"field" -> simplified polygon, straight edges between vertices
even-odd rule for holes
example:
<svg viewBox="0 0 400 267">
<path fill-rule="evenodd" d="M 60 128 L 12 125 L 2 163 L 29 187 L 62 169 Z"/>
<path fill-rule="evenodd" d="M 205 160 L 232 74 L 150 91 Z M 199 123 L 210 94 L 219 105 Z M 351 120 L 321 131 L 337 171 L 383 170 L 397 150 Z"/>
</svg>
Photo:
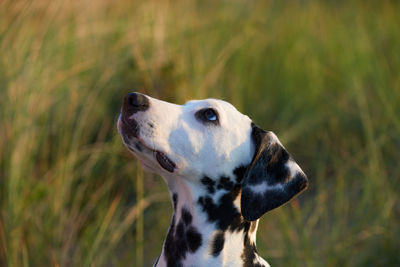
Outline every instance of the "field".
<svg viewBox="0 0 400 267">
<path fill-rule="evenodd" d="M 400 266 L 400 49 L 400 3 L 396 1 L 257 1 L 233 0 L 212 1 L 176 0 L 119 1 L 1 0 L 0 5 L 0 266 L 151 266 L 160 251 L 170 221 L 171 205 L 166 186 L 160 177 L 143 172 L 133 157 L 123 146 L 115 127 L 123 97 L 128 92 L 139 91 L 161 99 L 182 104 L 187 100 L 211 97 L 227 100 L 265 129 L 274 131 L 311 180 L 309 189 L 293 202 L 262 216 L 257 242 L 259 252 L 274 266 Z"/>
</svg>

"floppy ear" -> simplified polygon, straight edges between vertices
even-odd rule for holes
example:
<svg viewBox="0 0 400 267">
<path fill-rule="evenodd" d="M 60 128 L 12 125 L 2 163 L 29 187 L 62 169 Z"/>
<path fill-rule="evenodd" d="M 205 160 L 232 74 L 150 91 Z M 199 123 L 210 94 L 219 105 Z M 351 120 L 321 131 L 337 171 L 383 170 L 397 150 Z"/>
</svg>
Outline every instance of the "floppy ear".
<svg viewBox="0 0 400 267">
<path fill-rule="evenodd" d="M 274 132 L 267 132 L 252 124 L 252 132 L 251 136 L 255 145 L 255 153 L 253 159 L 244 176 L 242 184 L 241 205 L 241 210 L 243 217 L 247 220 L 252 221 L 258 219 L 265 213 L 284 204 L 307 187 L 308 183 L 307 177 L 279 141 Z"/>
</svg>

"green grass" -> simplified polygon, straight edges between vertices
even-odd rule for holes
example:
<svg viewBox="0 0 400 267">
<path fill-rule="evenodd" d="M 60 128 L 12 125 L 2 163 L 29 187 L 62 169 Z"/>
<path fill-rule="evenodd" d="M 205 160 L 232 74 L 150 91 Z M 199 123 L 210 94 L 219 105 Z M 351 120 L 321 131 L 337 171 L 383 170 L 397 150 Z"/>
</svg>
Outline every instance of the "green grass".
<svg viewBox="0 0 400 267">
<path fill-rule="evenodd" d="M 2 0 L 0 7 L 0 266 L 120 266 L 151 265 L 160 251 L 171 213 L 167 189 L 160 177 L 142 173 L 133 158 L 122 145 L 115 126 L 123 96 L 129 91 L 140 91 L 165 100 L 182 103 L 189 99 L 212 97 L 228 100 L 264 128 L 275 132 L 310 177 L 310 189 L 289 204 L 263 216 L 258 233 L 258 251 L 274 266 L 400 266 L 400 228 L 400 53 L 400 5 L 395 1 L 119 1 L 26 1 Z"/>
</svg>

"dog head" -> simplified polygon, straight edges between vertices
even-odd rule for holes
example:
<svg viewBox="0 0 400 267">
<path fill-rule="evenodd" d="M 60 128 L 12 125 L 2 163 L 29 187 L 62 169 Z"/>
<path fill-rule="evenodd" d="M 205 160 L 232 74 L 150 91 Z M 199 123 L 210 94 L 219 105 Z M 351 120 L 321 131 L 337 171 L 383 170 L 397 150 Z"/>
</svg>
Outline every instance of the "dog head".
<svg viewBox="0 0 400 267">
<path fill-rule="evenodd" d="M 130 93 L 125 98 L 118 124 L 118 129 L 126 146 L 132 151 L 145 169 L 159 174 L 168 179 L 184 179 L 194 183 L 200 183 L 203 177 L 228 176 L 232 175 L 233 170 L 239 166 L 246 166 L 246 171 L 241 180 L 241 211 L 244 218 L 248 220 L 256 220 L 264 213 L 285 203 L 307 187 L 307 178 L 273 133 L 265 131 L 254 125 L 250 119 L 238 111 L 230 104 L 221 100 L 211 99 L 190 101 L 183 105 L 177 105 L 155 99 L 148 96 L 136 93 Z"/>
</svg>

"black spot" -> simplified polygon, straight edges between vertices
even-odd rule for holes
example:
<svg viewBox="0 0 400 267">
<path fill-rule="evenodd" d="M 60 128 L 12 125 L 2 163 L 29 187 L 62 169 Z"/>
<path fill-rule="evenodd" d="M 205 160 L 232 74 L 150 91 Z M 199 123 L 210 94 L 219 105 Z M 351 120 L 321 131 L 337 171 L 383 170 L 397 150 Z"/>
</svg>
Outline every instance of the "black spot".
<svg viewBox="0 0 400 267">
<path fill-rule="evenodd" d="M 224 232 L 220 231 L 222 232 L 217 233 L 214 238 L 212 246 L 212 255 L 215 257 L 217 257 L 223 249 L 225 240 L 224 236 Z"/>
<path fill-rule="evenodd" d="M 184 208 L 182 208 L 181 214 L 183 221 L 186 224 L 184 225 L 189 225 L 192 221 L 192 216 L 188 210 Z"/>
<path fill-rule="evenodd" d="M 241 190 L 241 186 L 240 184 L 236 184 L 233 189 L 232 192 L 232 199 L 235 200 L 238 196 Z"/>
<path fill-rule="evenodd" d="M 248 233 L 245 234 L 244 243 L 244 248 L 241 257 L 242 259 L 244 264 L 243 265 L 244 267 L 248 267 L 261 266 L 258 262 L 258 264 L 256 263 L 255 265 L 254 261 L 256 257 L 257 253 L 257 250 L 255 244 L 250 242 L 250 240 L 248 236 Z"/>
<path fill-rule="evenodd" d="M 199 197 L 198 202 L 202 209 L 207 215 L 209 222 L 215 222 L 218 229 L 225 231 L 232 223 L 234 223 L 234 229 L 230 229 L 233 230 L 239 226 L 240 227 L 242 221 L 241 216 L 237 209 L 233 203 L 232 193 L 229 192 L 223 195 L 222 195 L 217 204 L 213 201 L 211 197 L 207 196 Z"/>
<path fill-rule="evenodd" d="M 233 188 L 232 193 L 233 200 L 235 200 L 238 196 L 241 191 L 241 187 L 242 187 L 241 183 L 245 174 L 247 167 L 242 165 L 242 166 L 237 167 L 233 172 L 236 178 L 236 183 Z"/>
<path fill-rule="evenodd" d="M 251 222 L 244 220 L 242 216 L 238 217 L 236 217 L 234 221 L 232 223 L 229 228 L 232 232 L 234 231 L 238 231 L 238 232 L 244 229 L 245 232 L 247 232 L 249 228 Z"/>
<path fill-rule="evenodd" d="M 148 125 L 150 128 L 154 128 L 154 125 L 153 124 L 149 122 Z"/>
<path fill-rule="evenodd" d="M 135 143 L 135 147 L 140 153 L 142 150 L 141 146 L 137 143 Z"/>
<path fill-rule="evenodd" d="M 239 185 L 242 181 L 244 176 L 247 169 L 247 167 L 245 166 L 241 166 L 236 168 L 235 169 L 233 172 L 236 177 L 236 183 L 239 183 Z"/>
<path fill-rule="evenodd" d="M 230 181 L 229 177 L 225 177 L 224 176 L 220 177 L 218 184 L 217 189 L 224 189 L 230 191 L 232 190 L 234 185 L 232 181 Z"/>
<path fill-rule="evenodd" d="M 167 266 L 183 266 L 181 262 L 186 256 L 187 252 L 194 252 L 201 246 L 202 242 L 202 237 L 195 227 L 190 225 L 192 221 L 192 216 L 186 208 L 182 208 L 182 212 L 180 220 L 175 227 L 175 213 L 173 216 L 170 228 L 168 232 L 164 247 L 164 252 L 167 263 Z M 173 196 L 174 203 L 176 203 L 177 199 L 176 193 Z"/>
<path fill-rule="evenodd" d="M 173 202 L 174 210 L 176 210 L 178 197 L 176 193 L 174 193 L 172 199 L 173 197 Z"/>
<path fill-rule="evenodd" d="M 214 181 L 208 177 L 206 176 L 201 179 L 202 184 L 206 186 L 207 190 L 210 194 L 213 194 L 215 191 L 215 187 L 214 189 L 215 183 L 215 181 Z"/>
<path fill-rule="evenodd" d="M 192 253 L 194 252 L 201 246 L 202 242 L 202 237 L 201 235 L 194 227 L 190 226 L 188 230 L 186 232 L 186 237 L 189 248 Z"/>
<path fill-rule="evenodd" d="M 176 237 L 180 239 L 184 237 L 184 225 L 182 221 L 180 221 L 177 226 L 176 233 Z"/>
<path fill-rule="evenodd" d="M 176 243 L 176 239 L 174 234 L 175 230 L 175 215 L 173 215 L 171 223 L 167 236 L 165 243 L 164 249 L 165 257 L 167 262 L 167 266 L 179 266 L 178 264 L 180 260 L 185 256 L 183 255 L 181 250 L 177 248 Z"/>
</svg>

